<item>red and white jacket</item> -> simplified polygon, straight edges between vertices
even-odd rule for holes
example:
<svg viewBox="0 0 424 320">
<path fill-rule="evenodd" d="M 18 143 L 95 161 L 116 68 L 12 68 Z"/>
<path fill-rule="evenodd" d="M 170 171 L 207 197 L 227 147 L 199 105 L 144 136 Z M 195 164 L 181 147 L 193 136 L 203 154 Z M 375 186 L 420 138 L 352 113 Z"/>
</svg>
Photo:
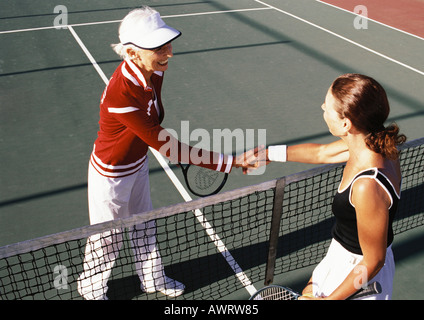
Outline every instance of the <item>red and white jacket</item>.
<svg viewBox="0 0 424 320">
<path fill-rule="evenodd" d="M 147 86 L 146 80 L 138 66 L 129 60 L 124 60 L 115 71 L 103 93 L 100 105 L 100 116 L 98 136 L 95 142 L 90 162 L 101 175 L 108 177 L 122 177 L 130 175 L 136 172 L 143 166 L 149 146 L 159 151 L 173 162 L 193 163 L 188 154 L 195 153 L 197 157 L 196 164 L 200 156 L 202 160 L 201 166 L 218 171 L 231 172 L 233 157 L 191 147 L 180 142 L 165 131 L 160 125 L 164 117 L 164 111 L 161 99 L 161 91 L 163 80 L 163 72 L 155 72 L 151 78 L 154 89 Z M 162 137 L 167 137 L 163 142 Z"/>
</svg>

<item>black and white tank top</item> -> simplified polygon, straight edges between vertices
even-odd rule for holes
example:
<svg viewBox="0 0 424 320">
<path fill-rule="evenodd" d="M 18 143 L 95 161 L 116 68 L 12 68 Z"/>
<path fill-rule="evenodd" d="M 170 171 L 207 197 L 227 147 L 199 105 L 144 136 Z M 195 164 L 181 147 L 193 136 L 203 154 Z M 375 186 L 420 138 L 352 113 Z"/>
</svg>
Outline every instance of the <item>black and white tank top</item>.
<svg viewBox="0 0 424 320">
<path fill-rule="evenodd" d="M 400 198 L 400 194 L 397 193 L 396 189 L 388 178 L 376 168 L 370 168 L 359 173 L 353 178 L 351 182 L 344 190 L 340 190 L 340 187 L 333 200 L 332 211 L 335 217 L 336 221 L 332 231 L 333 238 L 337 240 L 343 247 L 353 253 L 362 255 L 362 251 L 359 242 L 357 227 L 356 211 L 351 201 L 351 196 L 352 186 L 355 181 L 360 178 L 371 178 L 376 180 L 388 194 L 391 200 L 391 204 L 389 208 L 389 222 L 387 240 L 387 247 L 393 242 L 393 234 L 392 223 L 397 209 Z"/>
</svg>

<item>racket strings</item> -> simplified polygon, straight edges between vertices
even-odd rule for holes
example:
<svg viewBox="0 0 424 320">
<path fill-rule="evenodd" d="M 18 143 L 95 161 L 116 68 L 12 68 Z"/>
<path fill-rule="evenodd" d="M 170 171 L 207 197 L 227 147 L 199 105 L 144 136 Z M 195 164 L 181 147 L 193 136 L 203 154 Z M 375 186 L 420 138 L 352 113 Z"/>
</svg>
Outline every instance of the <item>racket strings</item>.
<svg viewBox="0 0 424 320">
<path fill-rule="evenodd" d="M 280 287 L 271 287 L 265 289 L 256 296 L 253 300 L 297 300 L 299 295 L 288 289 Z"/>
<path fill-rule="evenodd" d="M 219 175 L 219 173 L 215 171 L 208 170 L 202 169 L 204 168 L 199 168 L 199 169 L 196 173 L 194 179 L 195 184 L 198 189 L 203 190 L 209 189 L 216 181 Z"/>
</svg>

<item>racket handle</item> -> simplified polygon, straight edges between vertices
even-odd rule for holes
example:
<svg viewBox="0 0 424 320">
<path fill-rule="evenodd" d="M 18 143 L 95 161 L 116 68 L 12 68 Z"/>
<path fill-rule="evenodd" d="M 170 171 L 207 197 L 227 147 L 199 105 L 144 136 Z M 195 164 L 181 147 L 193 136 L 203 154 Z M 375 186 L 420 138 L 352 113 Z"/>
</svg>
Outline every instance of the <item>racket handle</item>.
<svg viewBox="0 0 424 320">
<path fill-rule="evenodd" d="M 349 297 L 348 300 L 350 300 L 368 296 L 381 293 L 383 291 L 379 282 L 375 281 L 376 282 L 373 282 L 366 287 L 361 289 Z"/>
</svg>

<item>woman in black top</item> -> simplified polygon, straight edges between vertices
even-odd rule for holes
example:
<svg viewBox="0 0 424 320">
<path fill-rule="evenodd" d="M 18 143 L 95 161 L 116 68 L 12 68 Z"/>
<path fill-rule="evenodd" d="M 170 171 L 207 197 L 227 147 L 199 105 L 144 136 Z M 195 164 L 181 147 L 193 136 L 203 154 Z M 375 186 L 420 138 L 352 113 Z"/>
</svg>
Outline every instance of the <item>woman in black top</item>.
<svg viewBox="0 0 424 320">
<path fill-rule="evenodd" d="M 347 74 L 339 77 L 334 81 L 328 91 L 322 107 L 325 121 L 331 134 L 341 139 L 329 144 L 315 144 L 311 143 L 289 146 L 270 146 L 267 150 L 267 164 L 271 161 L 292 161 L 308 163 L 333 163 L 346 162 L 341 182 L 333 203 L 333 212 L 336 217 L 336 223 L 333 230 L 333 239 L 326 256 L 314 271 L 310 281 L 303 291 L 305 298 L 345 299 L 372 280 L 381 282 L 383 292 L 373 299 L 391 299 L 394 270 L 394 261 L 390 245 L 393 239 L 392 223 L 400 193 L 401 175 L 397 146 L 405 141 L 406 137 L 400 134 L 397 125 L 384 126 L 390 110 L 386 94 L 381 85 L 371 78 L 360 74 Z"/>
</svg>

